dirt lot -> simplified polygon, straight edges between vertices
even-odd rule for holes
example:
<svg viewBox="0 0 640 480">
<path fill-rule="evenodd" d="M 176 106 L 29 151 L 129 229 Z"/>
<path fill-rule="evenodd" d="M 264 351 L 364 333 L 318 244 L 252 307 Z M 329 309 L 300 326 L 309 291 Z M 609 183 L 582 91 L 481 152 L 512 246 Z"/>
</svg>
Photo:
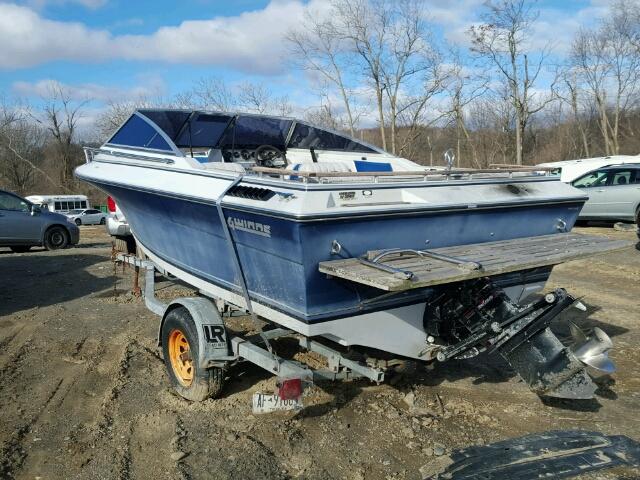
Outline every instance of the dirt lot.
<svg viewBox="0 0 640 480">
<path fill-rule="evenodd" d="M 322 384 L 313 388 L 303 412 L 252 416 L 250 402 L 253 391 L 272 389 L 275 381 L 256 367 L 245 365 L 234 368 L 223 398 L 193 405 L 175 396 L 170 389 L 156 342 L 157 317 L 146 310 L 141 301 L 126 293 L 131 285 L 130 273 L 115 272 L 109 258 L 111 242 L 100 227 L 83 227 L 79 247 L 58 252 L 35 251 L 19 255 L 0 248 L 0 478 L 41 479 L 279 478 L 340 479 L 417 479 L 438 460 L 437 455 L 452 449 L 552 429 L 590 429 L 640 439 L 640 252 L 632 248 L 593 259 L 560 266 L 554 272 L 550 286 L 562 286 L 583 297 L 589 311 L 570 314 L 585 326 L 601 326 L 613 339 L 615 348 L 611 355 L 619 369 L 612 379 L 601 379 L 597 401 L 582 403 L 563 401 L 542 403 L 499 359 L 482 357 L 438 366 L 432 370 L 419 368 L 413 377 L 377 387 L 364 381 Z M 587 478 L 639 478 L 640 471 L 621 470 L 593 475 Z M 579 230 L 631 239 L 635 235 L 602 228 L 585 228 Z M 416 408 L 410 410 L 407 403 L 413 396 Z M 169 286 L 163 294 L 173 295 Z"/>
</svg>

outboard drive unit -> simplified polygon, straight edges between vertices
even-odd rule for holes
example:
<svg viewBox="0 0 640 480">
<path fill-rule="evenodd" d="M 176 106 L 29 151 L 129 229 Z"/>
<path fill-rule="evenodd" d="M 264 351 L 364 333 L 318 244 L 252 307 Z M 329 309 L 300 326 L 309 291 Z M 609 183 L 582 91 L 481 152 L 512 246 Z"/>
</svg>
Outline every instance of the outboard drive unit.
<svg viewBox="0 0 640 480">
<path fill-rule="evenodd" d="M 440 291 L 427 305 L 425 313 L 425 329 L 429 340 L 437 350 L 436 358 L 440 361 L 472 357 L 484 351 L 500 353 L 526 382 L 534 392 L 542 396 L 577 399 L 592 399 L 597 388 L 585 368 L 589 367 L 608 374 L 616 370 L 606 353 L 612 346 L 610 339 L 602 330 L 595 328 L 590 339 L 576 325 L 570 324 L 575 343 L 571 348 L 564 346 L 548 326 L 563 311 L 574 304 L 581 305 L 563 289 L 558 289 L 525 306 L 516 305 L 504 292 L 486 277 L 443 287 Z"/>
</svg>

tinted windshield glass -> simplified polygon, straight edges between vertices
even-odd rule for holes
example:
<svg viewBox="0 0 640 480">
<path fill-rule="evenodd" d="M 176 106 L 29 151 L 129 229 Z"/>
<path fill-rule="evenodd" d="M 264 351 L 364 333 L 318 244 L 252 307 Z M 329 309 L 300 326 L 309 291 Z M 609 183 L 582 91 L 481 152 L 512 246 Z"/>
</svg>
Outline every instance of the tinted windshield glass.
<svg viewBox="0 0 640 480">
<path fill-rule="evenodd" d="M 372 153 L 376 153 L 374 149 L 364 145 L 349 138 L 303 124 L 299 123 L 295 126 L 294 131 L 288 146 L 292 148 L 302 148 L 307 149 L 311 147 L 321 150 L 333 150 Z"/>
<path fill-rule="evenodd" d="M 83 210 L 79 209 L 76 209 L 72 210 L 68 213 L 75 214 L 79 214 L 83 212 Z"/>
<path fill-rule="evenodd" d="M 211 147 L 216 146 L 220 138 L 232 117 L 227 115 L 205 114 L 196 114 L 185 126 L 179 136 L 175 141 L 176 145 L 180 148 L 195 147 Z"/>
<path fill-rule="evenodd" d="M 231 148 L 233 144 L 235 147 L 252 148 L 256 148 L 263 145 L 271 145 L 279 148 L 284 149 L 286 138 L 292 123 L 292 120 L 265 117 L 241 116 L 230 127 L 226 132 L 219 145 L 220 148 Z"/>
<path fill-rule="evenodd" d="M 141 113 L 151 120 L 165 132 L 170 139 L 175 140 L 185 123 L 189 117 L 191 112 L 179 111 L 174 111 L 170 110 L 166 111 L 158 110 L 140 110 Z"/>
<path fill-rule="evenodd" d="M 172 149 L 156 129 L 140 117 L 136 115 L 133 115 L 113 136 L 107 143 L 118 145 L 156 149 L 172 151 Z"/>
</svg>

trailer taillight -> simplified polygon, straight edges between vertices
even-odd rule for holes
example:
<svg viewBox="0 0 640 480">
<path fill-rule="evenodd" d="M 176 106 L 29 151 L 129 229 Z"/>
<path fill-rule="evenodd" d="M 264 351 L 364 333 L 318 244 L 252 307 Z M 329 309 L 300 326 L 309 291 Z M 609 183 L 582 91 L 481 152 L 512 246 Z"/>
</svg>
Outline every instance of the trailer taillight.
<svg viewBox="0 0 640 480">
<path fill-rule="evenodd" d="M 300 398 L 303 389 L 302 382 L 300 378 L 295 378 L 291 379 L 281 380 L 278 385 L 278 395 L 281 400 L 292 400 Z"/>
<path fill-rule="evenodd" d="M 107 197 L 107 202 L 108 210 L 109 212 L 114 213 L 116 212 L 116 204 L 112 197 L 110 196 Z"/>
</svg>

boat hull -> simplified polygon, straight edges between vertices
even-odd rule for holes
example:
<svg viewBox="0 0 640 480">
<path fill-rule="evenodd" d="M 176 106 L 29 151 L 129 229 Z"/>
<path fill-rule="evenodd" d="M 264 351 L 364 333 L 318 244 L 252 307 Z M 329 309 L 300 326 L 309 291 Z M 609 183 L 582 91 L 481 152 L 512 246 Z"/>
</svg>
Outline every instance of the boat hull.
<svg viewBox="0 0 640 480">
<path fill-rule="evenodd" d="M 352 257 L 382 248 L 433 248 L 558 233 L 558 218 L 566 223 L 566 229 L 570 229 L 578 216 L 582 202 L 569 202 L 528 206 L 436 212 L 430 211 L 374 217 L 327 219 L 304 221 L 248 212 L 227 206 L 223 210 L 237 249 L 252 300 L 306 323 L 321 322 L 371 311 L 424 302 L 430 289 L 402 293 L 381 301 L 371 301 L 382 292 L 372 288 L 358 287 L 328 278 L 317 270 L 319 262 L 338 258 L 330 252 L 333 240 L 342 246 L 341 256 Z M 96 184 L 115 198 L 127 218 L 136 237 L 145 249 L 164 262 L 205 282 L 237 293 L 241 292 L 230 248 L 215 203 L 159 194 L 104 184 Z"/>
</svg>

